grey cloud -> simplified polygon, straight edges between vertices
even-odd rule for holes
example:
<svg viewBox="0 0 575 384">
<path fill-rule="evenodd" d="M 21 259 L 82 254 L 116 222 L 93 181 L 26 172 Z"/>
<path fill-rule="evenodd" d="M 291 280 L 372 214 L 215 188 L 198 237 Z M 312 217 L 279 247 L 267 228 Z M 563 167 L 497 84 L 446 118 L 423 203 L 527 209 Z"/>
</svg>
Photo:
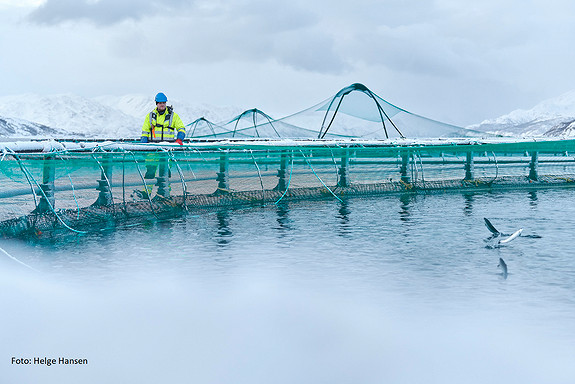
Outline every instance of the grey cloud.
<svg viewBox="0 0 575 384">
<path fill-rule="evenodd" d="M 336 50 L 336 37 L 328 31 L 317 27 L 324 16 L 319 9 L 310 8 L 306 2 L 271 2 L 267 0 L 245 0 L 229 1 L 207 0 L 165 0 L 160 2 L 148 0 L 48 0 L 29 15 L 31 21 L 38 24 L 53 25 L 69 22 L 85 22 L 107 27 L 107 34 L 102 33 L 97 39 L 107 41 L 113 56 L 128 58 L 147 58 L 160 47 L 170 47 L 170 61 L 181 63 L 223 62 L 234 60 L 249 62 L 273 61 L 302 71 L 339 73 L 346 68 L 346 64 Z M 121 22 L 126 20 L 133 20 L 128 24 Z"/>
<path fill-rule="evenodd" d="M 229 22 L 239 21 L 258 29 L 277 33 L 285 31 L 291 31 L 312 26 L 317 24 L 318 16 L 303 6 L 299 6 L 286 2 L 271 2 L 268 0 L 250 0 L 252 1 L 238 2 L 237 6 L 230 8 L 227 17 Z"/>
<path fill-rule="evenodd" d="M 405 26 L 394 28 L 381 27 L 369 33 L 365 32 L 359 33 L 345 43 L 342 49 L 349 53 L 350 60 L 367 65 L 375 65 L 382 66 L 395 71 L 414 73 L 424 73 L 428 75 L 448 76 L 456 72 L 460 59 L 457 52 L 453 50 L 452 42 L 439 35 L 433 26 L 422 24 L 423 25 Z"/>
<path fill-rule="evenodd" d="M 288 37 L 275 40 L 274 49 L 275 56 L 278 61 L 295 69 L 313 72 L 329 73 L 336 74 L 341 73 L 350 68 L 350 64 L 345 60 L 345 56 L 340 53 L 337 49 L 335 40 L 333 36 L 328 35 L 317 32 L 303 34 L 293 34 Z"/>
<path fill-rule="evenodd" d="M 273 61 L 285 66 L 304 71 L 338 73 L 346 69 L 346 64 L 337 52 L 335 37 L 330 33 L 317 28 L 318 18 L 315 14 L 302 7 L 291 4 L 270 5 L 267 1 L 258 0 L 223 4 L 215 3 L 206 8 L 198 3 L 194 11 L 168 18 L 169 23 L 165 23 L 161 19 L 156 21 L 157 25 L 166 24 L 161 35 L 151 32 L 138 26 L 124 26 L 112 43 L 112 51 L 126 58 L 140 52 L 139 60 L 154 51 L 156 47 L 163 46 L 168 42 L 170 49 L 170 60 L 180 63 L 203 63 L 239 60 L 246 62 L 258 62 Z"/>
<path fill-rule="evenodd" d="M 29 20 L 35 23 L 53 25 L 68 21 L 89 21 L 98 25 L 111 25 L 128 19 L 135 20 L 139 20 L 146 16 L 152 17 L 159 15 L 164 8 L 167 11 L 180 7 L 191 2 L 191 0 L 164 0 L 160 2 L 148 0 L 48 0 L 29 15 Z"/>
</svg>

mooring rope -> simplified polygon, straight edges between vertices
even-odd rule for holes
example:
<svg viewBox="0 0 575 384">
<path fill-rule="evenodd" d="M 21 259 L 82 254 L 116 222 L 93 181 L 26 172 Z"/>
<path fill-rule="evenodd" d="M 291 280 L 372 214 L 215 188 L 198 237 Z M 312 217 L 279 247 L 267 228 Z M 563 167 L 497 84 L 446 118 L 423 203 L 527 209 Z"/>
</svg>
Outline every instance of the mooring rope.
<svg viewBox="0 0 575 384">
<path fill-rule="evenodd" d="M 74 185 L 70 175 L 68 173 L 68 178 L 69 178 L 72 190 L 73 197 L 76 204 L 77 210 L 77 219 L 81 218 L 80 217 L 80 209 L 78 201 L 76 197 Z M 66 160 L 60 155 L 60 152 L 55 152 L 56 156 L 62 160 L 65 164 Z"/>
<path fill-rule="evenodd" d="M 422 185 L 425 186 L 424 171 L 421 155 L 418 153 L 414 153 L 417 157 L 419 160 L 420 164 L 422 181 Z"/>
<path fill-rule="evenodd" d="M 126 151 L 123 147 L 122 149 L 123 153 L 122 164 L 122 197 L 124 213 L 126 215 L 128 215 L 127 210 L 127 205 L 125 195 L 125 168 L 126 160 L 125 162 L 126 155 Z"/>
<path fill-rule="evenodd" d="M 8 253 L 7 251 L 0 247 L 0 251 L 2 252 L 11 259 L 24 266 L 36 272 L 40 272 L 39 271 L 25 263 L 19 260 L 15 257 Z"/>
<path fill-rule="evenodd" d="M 332 160 L 334 164 L 336 175 L 336 179 L 338 186 L 340 181 L 339 177 L 340 177 L 336 160 L 335 159 L 332 149 L 326 145 L 326 146 L 329 150 L 331 155 Z"/>
<path fill-rule="evenodd" d="M 262 176 L 260 170 L 260 169 L 253 154 L 253 152 L 251 149 L 249 150 L 255 166 L 256 167 L 262 190 L 262 205 L 265 204 L 265 191 Z"/>
<path fill-rule="evenodd" d="M 188 168 L 192 174 L 193 178 L 196 179 L 198 179 L 197 178 L 194 171 L 193 170 L 190 164 L 190 162 L 186 162 Z M 189 158 L 190 156 L 189 157 L 190 148 L 186 146 L 184 152 L 184 156 Z"/>
<path fill-rule="evenodd" d="M 492 152 L 494 159 L 496 170 L 496 174 L 492 181 L 490 183 L 494 182 L 498 177 L 498 164 L 496 156 L 494 151 L 492 151 Z"/>
<path fill-rule="evenodd" d="M 343 202 L 343 200 L 336 195 L 323 181 L 317 174 L 314 169 L 313 167 L 306 157 L 301 149 L 300 148 L 300 152 L 314 174 L 326 189 L 337 199 L 341 202 Z"/>
<path fill-rule="evenodd" d="M 10 152 L 10 153 L 17 161 L 21 170 L 26 178 L 29 185 L 31 189 L 32 194 L 34 198 L 34 203 L 36 209 L 38 206 L 37 197 L 36 192 L 33 186 L 27 173 L 24 169 L 22 162 L 19 158 L 15 152 L 8 148 Z"/>
<path fill-rule="evenodd" d="M 101 173 L 105 180 L 108 186 L 109 190 L 110 197 L 112 202 L 113 211 L 114 217 L 116 212 L 115 209 L 114 199 L 112 191 L 112 186 L 107 176 L 107 172 L 104 169 L 100 162 L 101 161 L 98 161 L 94 155 L 94 149 L 91 154 L 91 156 L 97 163 L 100 168 L 102 173 Z M 100 148 L 101 151 L 101 147 L 96 147 Z"/>
<path fill-rule="evenodd" d="M 59 214 L 55 210 L 43 189 L 42 189 L 40 185 L 22 163 L 21 160 L 14 151 L 11 155 L 15 157 L 24 173 L 28 175 L 34 182 L 45 199 L 49 207 L 52 212 L 60 222 L 64 226 L 71 231 L 80 234 L 85 234 L 89 232 L 77 230 L 71 227 L 63 221 Z"/>
<path fill-rule="evenodd" d="M 132 151 L 127 151 L 127 153 L 131 154 L 134 160 L 136 167 L 137 170 L 140 176 L 144 186 L 146 194 L 147 199 L 149 202 L 151 210 L 154 216 L 159 219 L 159 218 L 154 209 L 152 201 L 150 197 L 150 193 L 148 193 L 148 187 L 144 177 L 140 169 L 136 158 Z"/>
<path fill-rule="evenodd" d="M 409 161 L 411 174 L 411 178 L 413 181 L 412 185 L 417 185 L 418 175 L 417 168 L 417 164 L 415 160 L 415 153 L 410 153 L 411 156 L 410 156 L 413 161 Z"/>
<path fill-rule="evenodd" d="M 186 204 L 187 190 L 187 186 L 184 178 L 183 173 L 172 151 L 170 150 L 163 149 L 168 155 L 170 158 L 170 160 L 174 162 L 178 171 L 178 173 L 180 177 L 182 185 L 183 201 L 183 205 L 185 210 L 188 211 L 188 208 Z"/>
<path fill-rule="evenodd" d="M 193 150 L 197 152 L 205 163 L 209 163 L 208 162 L 204 156 L 202 155 L 201 150 L 200 152 L 197 148 L 193 148 Z"/>
</svg>

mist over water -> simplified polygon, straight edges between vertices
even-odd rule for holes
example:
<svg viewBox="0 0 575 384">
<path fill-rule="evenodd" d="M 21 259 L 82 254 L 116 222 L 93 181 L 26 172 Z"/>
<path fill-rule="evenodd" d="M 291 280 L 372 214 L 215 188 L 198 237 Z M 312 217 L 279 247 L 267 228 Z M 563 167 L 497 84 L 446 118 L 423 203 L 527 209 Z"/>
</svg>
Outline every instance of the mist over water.
<svg viewBox="0 0 575 384">
<path fill-rule="evenodd" d="M 34 271 L 0 253 L 0 304 L 1 308 L 0 383 L 385 383 L 575 383 L 575 259 L 571 240 L 575 222 L 575 191 L 568 188 L 527 192 L 379 196 L 345 201 L 317 201 L 249 209 L 212 212 L 93 235 L 38 242 L 0 241 L 0 246 Z M 11 357 L 88 358 L 89 365 L 12 365 Z M 487 217 L 504 234 L 523 228 L 523 235 L 504 246 L 491 248 L 482 218 Z M 502 257 L 510 271 L 506 279 L 497 266 Z"/>
</svg>

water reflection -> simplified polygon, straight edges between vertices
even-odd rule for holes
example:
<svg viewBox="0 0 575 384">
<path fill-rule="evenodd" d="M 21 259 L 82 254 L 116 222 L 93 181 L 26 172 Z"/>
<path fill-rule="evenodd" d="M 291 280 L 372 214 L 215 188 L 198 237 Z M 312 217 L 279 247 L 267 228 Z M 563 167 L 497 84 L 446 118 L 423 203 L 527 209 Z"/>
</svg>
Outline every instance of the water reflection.
<svg viewBox="0 0 575 384">
<path fill-rule="evenodd" d="M 290 223 L 291 223 L 290 219 L 288 215 L 289 211 L 288 205 L 284 203 L 280 204 L 276 204 L 277 208 L 276 211 L 277 215 L 277 219 L 276 220 L 278 224 L 278 228 L 283 235 L 283 230 L 290 230 L 292 229 Z"/>
<path fill-rule="evenodd" d="M 216 235 L 217 244 L 221 246 L 225 246 L 230 243 L 233 235 L 229 225 L 230 220 L 229 217 L 229 210 L 223 210 L 216 213 L 217 223 L 217 237 Z"/>
<path fill-rule="evenodd" d="M 339 228 L 339 235 L 344 236 L 348 236 L 351 231 L 351 227 L 349 215 L 350 215 L 351 211 L 349 207 L 349 202 L 346 200 L 341 200 L 339 209 L 337 217 L 340 219 L 339 222 L 340 223 Z"/>
<path fill-rule="evenodd" d="M 404 222 L 409 222 L 411 214 L 410 210 L 412 201 L 414 197 L 412 194 L 406 193 L 400 195 L 400 209 L 399 213 L 400 217 L 400 220 Z"/>
<path fill-rule="evenodd" d="M 473 213 L 474 194 L 472 193 L 465 193 L 463 194 L 464 198 L 464 202 L 465 200 L 463 211 L 464 215 L 469 216 Z"/>
<path fill-rule="evenodd" d="M 537 191 L 531 191 L 529 192 L 528 193 L 528 197 L 530 201 L 530 206 L 533 207 L 537 207 L 538 201 Z"/>
</svg>

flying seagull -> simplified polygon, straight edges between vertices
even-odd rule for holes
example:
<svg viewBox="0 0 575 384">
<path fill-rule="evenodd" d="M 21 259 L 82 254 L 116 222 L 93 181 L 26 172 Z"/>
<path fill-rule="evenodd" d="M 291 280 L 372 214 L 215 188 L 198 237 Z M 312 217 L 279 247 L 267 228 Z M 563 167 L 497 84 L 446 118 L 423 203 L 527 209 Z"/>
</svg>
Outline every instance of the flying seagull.
<svg viewBox="0 0 575 384">
<path fill-rule="evenodd" d="M 518 236 L 521 235 L 522 237 L 531 238 L 541 238 L 541 236 L 535 234 L 527 235 L 523 235 L 521 234 L 523 230 L 524 229 L 520 229 L 519 232 L 517 231 L 511 234 L 506 234 L 501 232 L 497 229 L 495 227 L 490 221 L 489 219 L 485 218 L 484 219 L 484 223 L 487 228 L 492 234 L 493 235 L 489 238 L 491 239 L 496 238 L 500 236 L 508 236 L 508 239 L 501 240 L 500 242 L 502 243 L 506 243 L 512 240 Z"/>
</svg>

